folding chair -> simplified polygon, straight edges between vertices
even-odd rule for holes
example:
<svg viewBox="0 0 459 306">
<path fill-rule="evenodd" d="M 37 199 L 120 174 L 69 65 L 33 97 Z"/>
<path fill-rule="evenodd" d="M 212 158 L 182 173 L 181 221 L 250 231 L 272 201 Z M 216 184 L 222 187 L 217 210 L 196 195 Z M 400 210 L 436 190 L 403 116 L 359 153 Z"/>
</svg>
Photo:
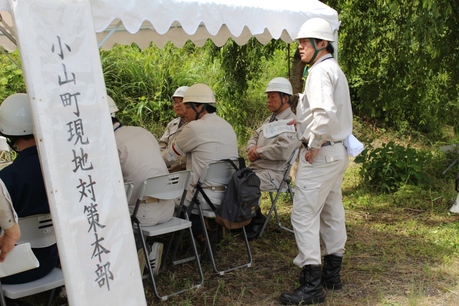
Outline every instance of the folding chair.
<svg viewBox="0 0 459 306">
<path fill-rule="evenodd" d="M 236 169 L 232 166 L 230 162 L 222 160 L 222 161 L 215 162 L 208 165 L 204 168 L 195 188 L 189 210 L 193 214 L 198 214 L 200 219 L 201 226 L 206 239 L 206 245 L 212 265 L 214 271 L 220 275 L 223 275 L 227 272 L 241 268 L 250 267 L 252 263 L 252 256 L 249 243 L 246 232 L 245 227 L 242 228 L 242 233 L 248 258 L 248 262 L 223 270 L 219 270 L 217 267 L 215 257 L 206 227 L 205 218 L 215 219 L 217 214 L 211 209 L 203 209 L 198 195 L 202 195 L 205 201 L 209 203 L 210 201 L 209 197 L 205 194 L 205 189 L 219 189 L 224 188 L 225 190 L 228 183 Z M 234 161 L 237 165 L 240 160 Z M 212 203 L 214 206 L 220 203 Z M 240 258 L 239 253 L 235 257 Z M 196 204 L 197 208 L 194 207 Z"/>
<path fill-rule="evenodd" d="M 51 290 L 47 305 L 50 306 L 54 297 L 56 288 L 60 287 L 64 285 L 64 278 L 62 270 L 59 268 L 55 268 L 49 273 L 40 279 L 26 283 L 20 284 L 8 284 L 0 285 L 1 289 L 0 292 L 2 305 L 6 305 L 5 296 L 11 299 L 16 299 L 44 292 Z M 18 243 L 29 242 L 32 248 L 41 248 L 48 247 L 56 243 L 56 239 L 50 214 L 41 214 L 18 219 L 21 232 L 21 237 Z"/>
<path fill-rule="evenodd" d="M 141 202 L 146 197 L 151 197 L 160 200 L 170 200 L 175 199 L 181 196 L 181 201 L 180 205 L 182 208 L 191 177 L 191 171 L 187 170 L 149 178 L 145 180 L 141 189 L 137 197 L 136 205 L 133 213 L 131 217 L 135 232 L 140 235 L 145 258 L 148 258 L 148 250 L 146 242 L 146 237 L 150 237 L 159 236 L 165 234 L 172 233 L 171 244 L 174 240 L 174 233 L 181 232 L 188 229 L 190 237 L 198 271 L 200 278 L 200 283 L 191 286 L 166 295 L 160 295 L 156 283 L 153 271 L 151 265 L 147 262 L 148 271 L 152 282 L 155 294 L 160 300 L 166 300 L 170 297 L 199 287 L 203 284 L 204 278 L 195 242 L 193 237 L 191 228 L 192 224 L 187 218 L 183 219 L 176 217 L 172 217 L 172 219 L 166 222 L 152 226 L 142 226 L 137 217 L 137 212 Z M 170 244 L 167 249 L 169 250 Z"/>
<path fill-rule="evenodd" d="M 293 191 L 291 185 L 291 181 L 290 172 L 292 167 L 295 162 L 299 152 L 299 148 L 296 148 L 292 153 L 289 161 L 287 169 L 285 170 L 283 178 L 278 187 L 274 189 L 268 190 L 261 190 L 265 192 L 269 192 L 270 199 L 271 203 L 271 207 L 258 237 L 259 238 L 261 237 L 269 221 L 273 211 L 274 211 L 276 218 L 277 223 L 279 227 L 283 229 L 293 233 L 293 230 L 283 225 L 282 224 L 280 218 L 278 214 L 276 205 L 280 195 L 283 192 L 288 192 L 293 203 Z M 274 192 L 277 195 L 273 196 Z"/>
</svg>

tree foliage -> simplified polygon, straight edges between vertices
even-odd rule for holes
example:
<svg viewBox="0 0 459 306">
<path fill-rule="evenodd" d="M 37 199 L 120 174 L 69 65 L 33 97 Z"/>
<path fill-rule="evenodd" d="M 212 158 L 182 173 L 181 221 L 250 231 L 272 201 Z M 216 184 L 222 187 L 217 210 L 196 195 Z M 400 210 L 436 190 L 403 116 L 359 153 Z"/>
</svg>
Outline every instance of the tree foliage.
<svg viewBox="0 0 459 306">
<path fill-rule="evenodd" d="M 1 57 L 0 64 L 0 102 L 12 94 L 20 92 L 25 92 L 25 85 L 22 71 L 20 67 L 20 62 L 19 53 L 20 52 L 16 51 L 6 56 Z"/>
<path fill-rule="evenodd" d="M 115 46 L 111 51 L 102 51 L 101 56 L 107 90 L 117 103 L 120 111 L 117 115 L 124 123 L 145 126 L 159 135 L 164 127 L 174 116 L 170 96 L 178 86 L 207 83 L 216 93 L 218 113 L 232 124 L 239 137 L 240 143 L 245 143 L 252 132 L 268 115 L 264 90 L 270 78 L 277 76 L 286 76 L 287 62 L 285 55 L 285 44 L 274 41 L 264 47 L 253 38 L 247 45 L 239 46 L 230 40 L 224 47 L 218 48 L 209 40 L 201 49 L 189 43 L 183 48 L 177 48 L 168 43 L 162 50 L 153 45 L 142 51 L 136 46 Z"/>
<path fill-rule="evenodd" d="M 403 132 L 413 129 L 438 136 L 446 123 L 459 131 L 459 104 L 457 80 L 459 76 L 459 35 L 457 29 L 459 25 L 459 5 L 458 1 L 434 0 L 371 0 L 365 1 L 355 0 L 327 1 L 339 11 L 341 20 L 339 48 L 340 62 L 348 78 L 352 93 L 355 113 L 361 117 L 366 118 L 383 126 L 396 128 Z"/>
<path fill-rule="evenodd" d="M 180 86 L 188 86 L 198 82 L 214 82 L 216 66 L 208 60 L 208 55 L 201 49 L 195 48 L 193 44 L 188 44 L 183 48 L 177 48 L 168 43 L 163 50 L 152 46 L 144 50 L 139 49 L 136 45 L 128 46 L 115 46 L 111 51 L 101 51 L 101 58 L 108 95 L 112 96 L 118 105 L 121 111 L 118 115 L 125 123 L 144 126 L 154 129 L 154 125 L 166 125 L 174 116 L 170 95 Z"/>
<path fill-rule="evenodd" d="M 253 129 L 257 127 L 253 123 L 262 121 L 267 113 L 266 108 L 260 108 L 260 104 L 265 100 L 263 95 L 255 94 L 259 99 L 250 100 L 249 93 L 250 89 L 255 89 L 264 95 L 264 89 L 270 79 L 279 76 L 287 77 L 286 70 L 289 59 L 285 58 L 282 62 L 273 63 L 278 66 L 269 71 L 264 70 L 270 66 L 269 61 L 275 56 L 276 52 L 285 52 L 286 48 L 286 44 L 280 41 L 271 41 L 268 45 L 263 45 L 253 38 L 247 44 L 240 46 L 232 40 L 228 40 L 226 44 L 222 47 L 213 46 L 210 50 L 212 58 L 220 62 L 221 73 L 216 85 L 216 90 L 223 100 L 229 102 L 221 104 L 222 115 L 227 118 L 233 125 L 240 139 L 244 141 L 250 137 Z"/>
<path fill-rule="evenodd" d="M 341 22 L 339 34 L 339 61 L 349 81 L 355 115 L 384 127 L 397 129 L 401 132 L 419 131 L 430 134 L 433 139 L 438 139 L 445 125 L 452 126 L 459 132 L 459 86 L 456 81 L 459 77 L 459 5 L 458 1 L 434 0 L 330 0 L 325 2 L 338 11 Z M 252 131 L 268 114 L 264 89 L 271 78 L 281 76 L 290 77 L 297 92 L 301 87 L 301 79 L 297 77 L 304 64 L 287 53 L 288 45 L 280 41 L 274 41 L 264 46 L 252 38 L 245 46 L 239 46 L 231 39 L 222 47 L 216 47 L 211 41 L 200 49 L 189 43 L 179 49 L 168 43 L 162 50 L 153 45 L 143 51 L 135 46 L 117 46 L 109 51 L 101 51 L 101 59 L 108 92 L 120 106 L 119 116 L 127 124 L 143 125 L 153 131 L 160 130 L 174 116 L 169 97 L 177 87 L 202 82 L 210 85 L 216 94 L 218 113 L 233 125 L 242 143 L 246 141 Z M 0 83 L 2 100 L 11 93 L 25 91 L 21 70 L 3 55 L 1 61 Z M 20 57 L 16 51 L 11 56 L 18 62 Z M 290 51 L 296 50 L 297 44 L 291 44 Z M 288 68 L 288 62 L 293 62 L 292 72 Z"/>
</svg>

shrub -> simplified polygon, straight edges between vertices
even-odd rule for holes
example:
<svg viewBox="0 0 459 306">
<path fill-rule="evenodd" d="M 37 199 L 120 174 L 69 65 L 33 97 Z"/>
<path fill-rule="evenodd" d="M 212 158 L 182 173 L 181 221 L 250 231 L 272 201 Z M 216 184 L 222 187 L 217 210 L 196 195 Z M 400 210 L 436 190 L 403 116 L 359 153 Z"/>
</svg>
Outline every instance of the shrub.
<svg viewBox="0 0 459 306">
<path fill-rule="evenodd" d="M 7 56 L 1 56 L 0 59 L 0 103 L 6 98 L 10 95 L 16 93 L 26 92 L 26 90 L 22 71 L 20 67 L 20 61 L 18 49 Z"/>
<path fill-rule="evenodd" d="M 427 176 L 423 171 L 426 162 L 430 160 L 430 153 L 419 151 L 409 146 L 405 147 L 397 145 L 393 142 L 383 143 L 381 147 L 377 148 L 370 146 L 365 149 L 360 155 L 356 157 L 355 162 L 361 164 L 360 173 L 363 182 L 371 187 L 384 192 L 395 192 L 401 187 L 409 184 L 419 186 L 427 181 Z"/>
</svg>

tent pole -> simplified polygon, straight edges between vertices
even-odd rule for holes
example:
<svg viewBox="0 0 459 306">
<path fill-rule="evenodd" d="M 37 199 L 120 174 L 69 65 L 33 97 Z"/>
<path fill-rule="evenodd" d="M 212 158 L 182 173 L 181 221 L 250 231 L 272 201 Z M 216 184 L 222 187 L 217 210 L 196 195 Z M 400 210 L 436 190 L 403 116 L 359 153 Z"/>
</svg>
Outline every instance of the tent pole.
<svg viewBox="0 0 459 306">
<path fill-rule="evenodd" d="M 291 70 L 290 63 L 291 65 L 290 60 L 290 43 L 288 43 L 287 46 L 287 57 L 288 73 L 288 78 L 291 79 Z"/>
<path fill-rule="evenodd" d="M 120 26 L 122 23 L 121 19 L 115 26 L 114 28 L 110 30 L 110 31 L 101 41 L 98 45 L 99 48 L 101 48 L 101 47 L 113 34 Z"/>
<path fill-rule="evenodd" d="M 12 42 L 17 46 L 17 44 L 16 40 L 11 33 L 15 34 L 14 33 L 14 32 L 10 26 L 6 23 L 0 13 L 0 23 L 2 24 L 0 27 L 0 32 L 1 32 Z"/>
</svg>

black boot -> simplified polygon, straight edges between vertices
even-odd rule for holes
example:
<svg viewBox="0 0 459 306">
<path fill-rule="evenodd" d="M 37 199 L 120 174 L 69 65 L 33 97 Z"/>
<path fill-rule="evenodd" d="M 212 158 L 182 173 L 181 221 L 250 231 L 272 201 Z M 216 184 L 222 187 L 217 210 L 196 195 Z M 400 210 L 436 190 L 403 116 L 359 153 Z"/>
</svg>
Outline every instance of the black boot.
<svg viewBox="0 0 459 306">
<path fill-rule="evenodd" d="M 301 302 L 301 305 L 307 305 L 321 303 L 325 301 L 325 296 L 321 280 L 321 265 L 306 265 L 301 272 L 300 277 L 300 286 L 291 293 L 281 293 L 280 300 L 283 305 L 299 305 Z"/>
<path fill-rule="evenodd" d="M 252 218 L 252 219 L 248 227 L 250 229 L 248 233 L 247 234 L 247 238 L 250 240 L 258 239 L 262 229 L 265 222 L 266 218 L 262 213 L 260 207 L 256 212 L 256 216 Z"/>
<path fill-rule="evenodd" d="M 342 289 L 342 283 L 340 279 L 340 273 L 342 260 L 342 256 L 338 256 L 332 254 L 324 256 L 324 262 L 322 272 L 322 280 L 323 286 L 329 289 L 334 290 L 338 290 Z"/>
</svg>

